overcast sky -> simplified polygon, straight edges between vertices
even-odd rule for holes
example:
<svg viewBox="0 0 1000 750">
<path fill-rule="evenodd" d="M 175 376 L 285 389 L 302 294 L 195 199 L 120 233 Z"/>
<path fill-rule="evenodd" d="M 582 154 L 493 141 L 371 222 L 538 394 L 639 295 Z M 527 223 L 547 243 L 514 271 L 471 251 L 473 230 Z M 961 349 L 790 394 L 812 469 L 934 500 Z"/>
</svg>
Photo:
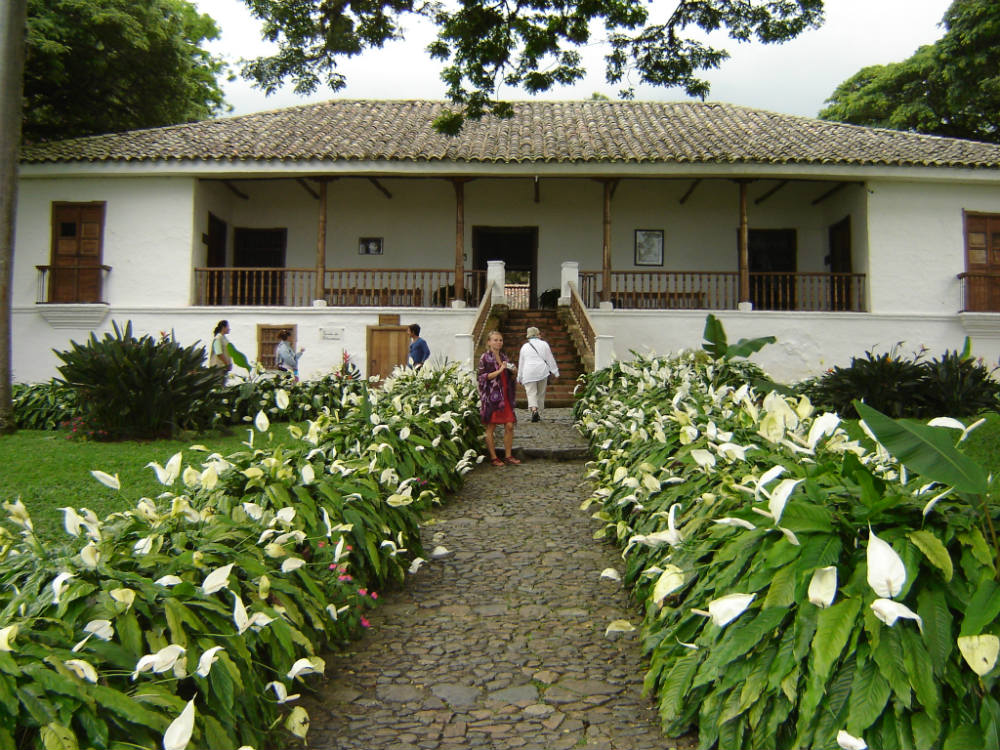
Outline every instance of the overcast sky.
<svg viewBox="0 0 1000 750">
<path fill-rule="evenodd" d="M 944 33 L 939 23 L 951 0 L 826 0 L 826 20 L 822 27 L 783 45 L 738 44 L 726 39 L 724 45 L 733 56 L 718 70 L 707 75 L 713 86 L 707 100 L 739 104 L 784 113 L 814 117 L 837 85 L 866 65 L 899 61 L 911 55 L 919 46 L 935 41 Z M 445 88 L 440 79 L 441 63 L 431 60 L 424 51 L 434 35 L 432 26 L 409 20 L 405 40 L 344 62 L 340 69 L 347 77 L 347 86 L 338 93 L 322 90 L 307 98 L 294 95 L 290 86 L 269 97 L 242 79 L 224 84 L 226 96 L 236 115 L 334 98 L 443 99 Z M 269 53 L 269 45 L 261 40 L 260 27 L 241 0 L 194 0 L 199 9 L 216 19 L 223 35 L 208 48 L 232 62 Z M 603 50 L 597 45 L 585 51 L 589 76 L 573 87 L 559 87 L 541 97 L 549 99 L 585 99 L 597 91 L 616 99 L 618 88 L 603 81 Z M 635 98 L 645 100 L 685 100 L 682 90 L 637 85 Z M 501 95 L 511 100 L 528 99 L 523 92 L 507 89 Z"/>
</svg>

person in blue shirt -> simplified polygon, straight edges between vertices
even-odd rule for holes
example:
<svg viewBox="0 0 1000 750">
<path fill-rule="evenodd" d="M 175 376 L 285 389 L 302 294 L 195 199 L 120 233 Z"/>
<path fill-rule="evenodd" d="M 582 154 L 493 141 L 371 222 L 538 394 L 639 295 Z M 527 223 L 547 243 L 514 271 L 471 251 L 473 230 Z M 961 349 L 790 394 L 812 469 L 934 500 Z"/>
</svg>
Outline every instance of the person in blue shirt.
<svg viewBox="0 0 1000 750">
<path fill-rule="evenodd" d="M 425 340 L 420 337 L 420 326 L 414 323 L 408 326 L 411 339 L 411 343 L 409 347 L 408 364 L 415 369 L 419 369 L 430 356 L 430 350 L 428 345 Z"/>
</svg>

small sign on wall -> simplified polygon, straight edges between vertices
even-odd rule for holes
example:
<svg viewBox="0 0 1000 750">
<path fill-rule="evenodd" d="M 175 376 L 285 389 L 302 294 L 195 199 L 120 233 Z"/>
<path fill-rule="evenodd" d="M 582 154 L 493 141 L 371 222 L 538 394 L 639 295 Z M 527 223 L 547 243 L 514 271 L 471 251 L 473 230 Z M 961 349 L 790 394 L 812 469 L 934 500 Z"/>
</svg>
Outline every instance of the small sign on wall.
<svg viewBox="0 0 1000 750">
<path fill-rule="evenodd" d="M 345 327 L 335 326 L 328 327 L 321 327 L 320 332 L 321 338 L 324 340 L 343 341 L 345 332 Z"/>
</svg>

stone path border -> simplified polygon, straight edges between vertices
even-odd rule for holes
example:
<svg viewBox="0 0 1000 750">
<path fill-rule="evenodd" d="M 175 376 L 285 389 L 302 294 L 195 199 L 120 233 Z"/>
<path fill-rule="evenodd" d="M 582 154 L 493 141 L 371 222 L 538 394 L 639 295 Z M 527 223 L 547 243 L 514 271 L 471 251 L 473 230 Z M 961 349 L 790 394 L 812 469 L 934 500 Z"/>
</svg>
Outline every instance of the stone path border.
<svg viewBox="0 0 1000 750">
<path fill-rule="evenodd" d="M 586 446 L 572 427 L 570 409 L 550 410 L 542 422 L 533 424 L 519 416 L 514 452 L 526 461 L 521 465 L 498 468 L 483 464 L 468 476 L 464 489 L 433 515 L 423 530 L 426 550 L 442 544 L 450 554 L 425 564 L 403 590 L 386 593 L 372 616 L 372 630 L 346 653 L 326 657 L 329 679 L 318 695 L 302 699 L 312 719 L 308 745 L 315 749 L 434 750 L 453 748 L 625 748 L 639 750 L 694 746 L 690 738 L 677 742 L 661 735 L 653 701 L 640 696 L 645 663 L 635 637 L 605 637 L 606 624 L 616 619 L 639 620 L 620 584 L 599 577 L 605 567 L 623 568 L 615 549 L 592 540 L 595 524 L 578 508 L 586 493 L 580 449 Z"/>
</svg>

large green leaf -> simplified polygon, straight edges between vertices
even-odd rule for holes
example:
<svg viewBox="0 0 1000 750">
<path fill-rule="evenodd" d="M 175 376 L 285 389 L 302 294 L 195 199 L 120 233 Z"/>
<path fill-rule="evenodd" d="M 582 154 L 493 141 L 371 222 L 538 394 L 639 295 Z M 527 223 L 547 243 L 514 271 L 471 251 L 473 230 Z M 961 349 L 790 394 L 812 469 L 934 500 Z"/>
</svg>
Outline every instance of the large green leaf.
<svg viewBox="0 0 1000 750">
<path fill-rule="evenodd" d="M 714 357 L 720 359 L 726 356 L 728 347 L 726 334 L 722 323 L 713 314 L 707 314 L 703 336 L 705 340 L 703 344 L 703 349 Z"/>
<path fill-rule="evenodd" d="M 855 672 L 850 693 L 847 723 L 847 731 L 856 736 L 860 736 L 881 714 L 891 694 L 891 689 L 887 680 L 881 675 L 875 662 L 869 659 L 863 662 Z"/>
<path fill-rule="evenodd" d="M 934 533 L 925 529 L 909 532 L 907 536 L 932 564 L 941 570 L 945 581 L 951 581 L 954 571 L 952 560 L 945 546 Z"/>
<path fill-rule="evenodd" d="M 925 588 L 919 593 L 917 611 L 923 622 L 923 639 L 928 649 L 935 672 L 939 675 L 943 674 L 956 645 L 953 635 L 953 620 L 944 591 L 939 588 Z"/>
<path fill-rule="evenodd" d="M 861 600 L 857 598 L 847 598 L 829 608 L 821 610 L 818 615 L 816 632 L 812 640 L 812 660 L 810 665 L 811 673 L 819 682 L 823 682 L 829 677 L 832 667 L 842 652 L 856 624 L 857 617 L 861 607 Z"/>
<path fill-rule="evenodd" d="M 986 580 L 981 583 L 966 607 L 960 633 L 961 636 L 978 635 L 982 633 L 984 628 L 995 620 L 1000 614 L 1000 586 L 992 580 Z"/>
<path fill-rule="evenodd" d="M 854 401 L 855 408 L 878 439 L 890 453 L 908 468 L 926 478 L 954 487 L 963 492 L 982 494 L 987 491 L 987 475 L 981 466 L 955 448 L 953 431 L 942 427 L 932 427 L 907 419 L 893 419 L 859 401 Z"/>
</svg>

